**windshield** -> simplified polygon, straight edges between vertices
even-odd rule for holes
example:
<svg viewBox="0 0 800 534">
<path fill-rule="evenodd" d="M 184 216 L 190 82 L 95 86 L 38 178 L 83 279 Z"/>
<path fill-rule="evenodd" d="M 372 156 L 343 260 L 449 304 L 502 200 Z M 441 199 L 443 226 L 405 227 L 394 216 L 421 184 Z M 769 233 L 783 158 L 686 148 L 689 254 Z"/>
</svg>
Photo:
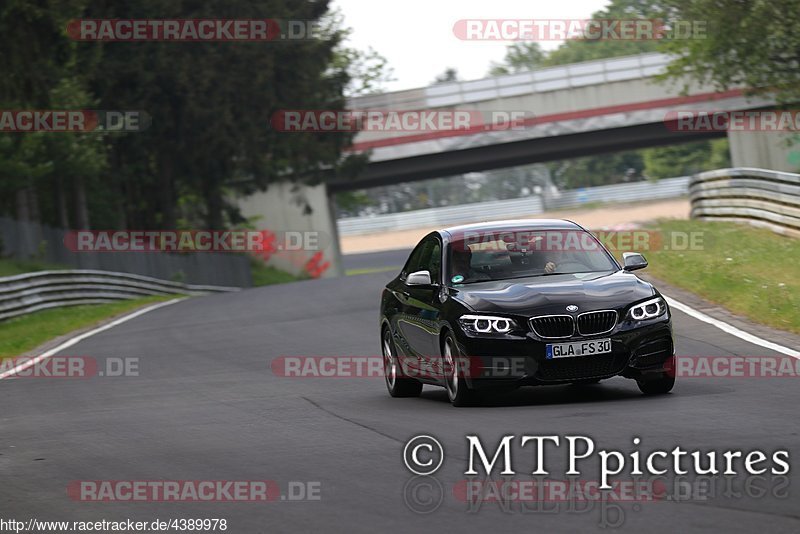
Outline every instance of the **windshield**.
<svg viewBox="0 0 800 534">
<path fill-rule="evenodd" d="M 590 233 L 583 230 L 563 230 L 520 229 L 516 230 L 487 230 L 462 232 L 454 236 L 448 247 L 447 280 L 454 285 L 485 281 L 560 274 L 607 272 L 618 270 L 618 266 L 606 249 Z"/>
</svg>

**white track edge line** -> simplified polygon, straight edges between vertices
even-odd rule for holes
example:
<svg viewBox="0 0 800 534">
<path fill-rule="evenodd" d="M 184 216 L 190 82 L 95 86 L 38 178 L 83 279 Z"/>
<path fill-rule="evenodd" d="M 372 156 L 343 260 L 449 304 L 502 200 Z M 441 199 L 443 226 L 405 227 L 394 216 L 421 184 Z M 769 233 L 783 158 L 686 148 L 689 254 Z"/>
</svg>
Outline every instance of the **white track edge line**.
<svg viewBox="0 0 800 534">
<path fill-rule="evenodd" d="M 709 324 L 727 333 L 743 340 L 795 358 L 800 359 L 800 352 L 764 339 L 739 329 L 729 324 L 709 316 L 682 303 L 671 298 L 664 296 L 670 306 L 698 320 Z"/>
<path fill-rule="evenodd" d="M 89 331 L 85 332 L 67 340 L 53 348 L 6 371 L 0 374 L 0 380 L 10 377 L 65 349 L 70 347 L 85 339 L 147 313 L 156 309 L 171 305 L 184 299 L 177 298 L 146 307 L 119 318 L 109 323 Z"/>
</svg>

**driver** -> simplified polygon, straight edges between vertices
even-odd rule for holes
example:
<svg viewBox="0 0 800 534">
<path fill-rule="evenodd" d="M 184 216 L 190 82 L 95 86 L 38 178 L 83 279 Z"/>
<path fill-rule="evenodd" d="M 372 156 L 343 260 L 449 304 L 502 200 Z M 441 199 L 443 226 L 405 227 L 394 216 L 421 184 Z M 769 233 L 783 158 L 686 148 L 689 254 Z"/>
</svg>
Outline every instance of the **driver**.
<svg viewBox="0 0 800 534">
<path fill-rule="evenodd" d="M 558 266 L 562 261 L 563 252 L 559 249 L 549 250 L 543 247 L 544 237 L 541 235 L 534 235 L 528 241 L 527 246 L 532 252 L 534 257 L 533 264 L 538 268 L 549 274 L 555 272 Z"/>
<path fill-rule="evenodd" d="M 453 247 L 451 257 L 452 262 L 451 273 L 451 280 L 455 283 L 469 282 L 491 280 L 490 276 L 483 272 L 473 269 L 471 264 L 472 252 L 468 245 L 463 247 Z M 460 276 L 462 280 L 456 280 Z"/>
<path fill-rule="evenodd" d="M 560 261 L 560 257 L 561 253 L 559 252 L 552 252 L 547 255 L 547 260 L 545 264 L 544 269 L 545 273 L 554 273 L 557 267 L 557 262 Z"/>
</svg>

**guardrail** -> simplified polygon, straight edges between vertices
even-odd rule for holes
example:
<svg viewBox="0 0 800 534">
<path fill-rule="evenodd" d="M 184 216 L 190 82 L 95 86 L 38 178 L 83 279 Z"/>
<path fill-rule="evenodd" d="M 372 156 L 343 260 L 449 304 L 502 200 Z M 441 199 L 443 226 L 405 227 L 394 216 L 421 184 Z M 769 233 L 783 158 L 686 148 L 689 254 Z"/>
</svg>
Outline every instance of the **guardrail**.
<svg viewBox="0 0 800 534">
<path fill-rule="evenodd" d="M 533 216 L 543 211 L 541 196 L 531 196 L 517 199 L 483 202 L 435 208 L 430 208 L 390 214 L 338 219 L 338 230 L 340 235 L 354 235 L 374 233 L 392 230 L 400 230 L 429 227 L 447 226 L 467 222 L 473 222 L 503 218 L 514 216 Z"/>
<path fill-rule="evenodd" d="M 753 168 L 730 168 L 701 173 L 693 177 L 690 183 L 691 217 L 706 220 L 721 220 L 745 222 L 751 225 L 767 228 L 777 233 L 794 237 L 800 237 L 800 174 L 790 173 Z"/>
<path fill-rule="evenodd" d="M 690 177 L 679 177 L 650 182 L 638 182 L 574 189 L 547 195 L 544 200 L 538 196 L 417 210 L 392 214 L 347 218 L 338 219 L 339 235 L 357 235 L 375 233 L 386 231 L 430 227 L 438 227 L 456 224 L 504 219 L 533 217 L 546 210 L 576 208 L 595 202 L 632 202 L 636 201 L 675 198 L 687 195 Z"/>
<path fill-rule="evenodd" d="M 575 189 L 560 192 L 557 196 L 551 195 L 546 201 L 545 206 L 546 210 L 576 208 L 589 203 L 606 202 L 620 203 L 681 197 L 687 195 L 690 176 L 663 179 L 653 182 L 647 181 L 607 185 Z"/>
<path fill-rule="evenodd" d="M 191 285 L 132 274 L 93 270 L 55 270 L 53 271 L 41 271 L 6 277 L 0 277 L 0 321 L 49 308 L 83 304 L 96 304 L 155 295 L 197 295 L 209 292 L 222 292 L 237 291 L 241 288 L 233 287 L 202 285 Z"/>
</svg>

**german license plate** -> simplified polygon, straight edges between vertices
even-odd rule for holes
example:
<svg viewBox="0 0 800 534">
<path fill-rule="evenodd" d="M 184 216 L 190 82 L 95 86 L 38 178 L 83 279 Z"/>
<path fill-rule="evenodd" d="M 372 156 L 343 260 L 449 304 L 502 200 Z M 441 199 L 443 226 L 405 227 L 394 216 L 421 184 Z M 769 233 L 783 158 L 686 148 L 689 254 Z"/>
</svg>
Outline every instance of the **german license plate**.
<svg viewBox="0 0 800 534">
<path fill-rule="evenodd" d="M 571 357 L 576 357 L 611 353 L 611 339 L 600 339 L 598 340 L 591 340 L 567 343 L 551 344 L 546 344 L 546 359 L 552 359 Z"/>
</svg>

